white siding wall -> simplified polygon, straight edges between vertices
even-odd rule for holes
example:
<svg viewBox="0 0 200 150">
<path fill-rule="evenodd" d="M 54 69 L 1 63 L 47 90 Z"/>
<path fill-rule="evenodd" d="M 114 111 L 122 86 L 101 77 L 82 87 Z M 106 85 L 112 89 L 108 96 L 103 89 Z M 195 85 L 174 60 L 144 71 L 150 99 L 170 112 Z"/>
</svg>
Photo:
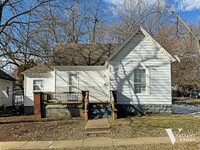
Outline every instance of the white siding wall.
<svg viewBox="0 0 200 150">
<path fill-rule="evenodd" d="M 117 54 L 115 56 L 110 62 L 110 90 L 118 90 L 118 103 L 121 104 L 171 104 L 171 69 L 170 62 L 166 55 L 160 51 L 158 49 L 152 42 L 148 37 L 146 37 L 140 33 L 138 33 L 133 37 L 121 51 Z M 139 64 L 146 68 L 147 72 L 147 93 L 143 94 L 134 94 L 134 70 Z"/>
<path fill-rule="evenodd" d="M 77 73 L 78 75 L 78 85 L 79 91 L 89 91 L 89 98 L 90 102 L 95 101 L 108 101 L 109 99 L 108 80 L 107 73 L 105 70 L 91 71 L 61 71 L 57 70 L 56 73 L 56 92 L 68 92 L 69 90 L 69 73 Z"/>
<path fill-rule="evenodd" d="M 0 79 L 0 106 L 3 105 L 8 106 L 12 106 L 13 94 L 13 81 L 6 80 L 2 79 Z M 9 95 L 5 94 L 6 90 L 7 92 L 7 87 L 9 87 Z"/>
<path fill-rule="evenodd" d="M 34 106 L 33 84 L 33 80 L 43 80 L 44 86 L 44 92 L 55 92 L 55 77 L 54 72 L 49 72 L 51 73 L 34 74 L 28 75 L 24 75 L 24 104 L 26 106 Z"/>
</svg>

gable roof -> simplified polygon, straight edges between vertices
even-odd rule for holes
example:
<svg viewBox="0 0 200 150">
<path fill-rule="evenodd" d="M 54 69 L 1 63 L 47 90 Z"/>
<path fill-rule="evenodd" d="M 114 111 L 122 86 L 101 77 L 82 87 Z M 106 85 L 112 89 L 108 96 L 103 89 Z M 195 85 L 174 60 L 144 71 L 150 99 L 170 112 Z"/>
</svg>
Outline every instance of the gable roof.
<svg viewBox="0 0 200 150">
<path fill-rule="evenodd" d="M 47 63 L 43 63 L 45 64 L 41 64 L 33 67 L 22 72 L 22 74 L 27 73 L 47 73 L 53 70 L 54 70 L 54 68 L 53 64 Z"/>
<path fill-rule="evenodd" d="M 16 81 L 16 79 L 15 79 L 0 69 L 0 79 L 3 79 L 12 81 Z"/>
<path fill-rule="evenodd" d="M 143 32 L 141 33 L 147 38 L 149 38 L 156 47 L 165 54 L 170 61 L 174 62 L 175 60 L 164 48 L 149 35 L 142 27 L 138 27 L 135 31 L 128 39 L 123 42 L 125 43 L 120 44 L 122 45 L 118 47 L 110 56 L 106 61 L 107 64 L 116 54 L 120 52 L 123 47 L 139 32 Z"/>
<path fill-rule="evenodd" d="M 142 33 L 145 37 L 150 39 L 154 45 L 158 48 L 158 50 L 162 51 L 170 61 L 174 62 L 175 60 L 165 49 L 148 34 L 142 27 L 138 27 L 134 32 L 124 43 L 119 46 L 116 44 L 85 44 L 69 43 L 71 44 L 65 43 L 58 43 L 56 46 L 55 53 L 54 51 L 53 61 L 46 64 L 45 63 L 34 67 L 23 72 L 24 73 L 46 73 L 53 70 L 55 65 L 56 66 L 101 66 L 105 64 L 105 65 L 123 48 L 138 32 L 142 32 Z"/>
</svg>

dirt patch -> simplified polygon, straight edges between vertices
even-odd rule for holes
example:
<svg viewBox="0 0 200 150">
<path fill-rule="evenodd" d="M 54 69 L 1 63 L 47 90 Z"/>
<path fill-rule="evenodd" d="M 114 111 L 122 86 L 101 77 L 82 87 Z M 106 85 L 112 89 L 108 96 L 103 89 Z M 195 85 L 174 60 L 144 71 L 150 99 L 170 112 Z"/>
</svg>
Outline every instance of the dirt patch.
<svg viewBox="0 0 200 150">
<path fill-rule="evenodd" d="M 37 140 L 64 140 L 83 139 L 84 137 L 84 128 L 85 124 L 84 120 L 80 118 L 70 119 L 62 119 L 58 120 L 56 119 L 50 120 L 46 119 L 36 120 L 35 121 L 34 116 L 20 116 L 18 117 L 0 117 L 0 141 L 21 141 L 32 140 L 30 141 Z"/>
</svg>

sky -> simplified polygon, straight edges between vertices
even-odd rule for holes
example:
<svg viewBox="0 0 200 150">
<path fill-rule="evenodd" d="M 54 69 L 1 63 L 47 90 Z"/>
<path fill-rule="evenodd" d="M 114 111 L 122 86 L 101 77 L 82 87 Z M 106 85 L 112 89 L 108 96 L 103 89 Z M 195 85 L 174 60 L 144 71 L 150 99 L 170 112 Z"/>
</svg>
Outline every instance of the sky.
<svg viewBox="0 0 200 150">
<path fill-rule="evenodd" d="M 200 0 L 160 0 L 161 5 L 164 7 L 166 7 L 178 13 L 187 23 L 191 24 L 195 24 L 199 21 L 198 20 L 200 21 Z M 123 3 L 124 0 L 104 0 L 108 5 L 117 6 Z M 143 0 L 150 5 L 156 4 L 154 3 L 158 1 L 158 0 Z"/>
</svg>

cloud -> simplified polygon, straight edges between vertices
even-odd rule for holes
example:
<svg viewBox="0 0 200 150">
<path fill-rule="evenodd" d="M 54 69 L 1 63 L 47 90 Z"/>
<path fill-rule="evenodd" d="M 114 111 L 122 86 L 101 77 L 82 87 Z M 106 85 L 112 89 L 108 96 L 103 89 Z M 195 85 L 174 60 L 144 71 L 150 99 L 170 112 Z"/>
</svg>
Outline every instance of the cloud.
<svg viewBox="0 0 200 150">
<path fill-rule="evenodd" d="M 164 7 L 169 7 L 167 8 L 171 7 L 171 9 L 176 10 L 174 11 L 179 10 L 180 10 L 185 12 L 190 11 L 200 10 L 200 0 L 160 0 L 161 5 Z M 125 0 L 103 0 L 106 2 L 114 6 L 118 6 L 124 3 L 125 2 L 127 1 Z M 154 3 L 158 3 L 158 0 L 143 0 L 144 2 L 150 6 L 156 4 Z M 129 0 L 127 0 L 128 3 Z"/>
<path fill-rule="evenodd" d="M 187 11 L 191 11 L 200 10 L 200 0 L 174 0 L 173 8 L 176 10 L 179 10 L 187 12 Z"/>
<path fill-rule="evenodd" d="M 106 2 L 116 6 L 120 5 L 127 1 L 127 2 L 131 0 L 103 0 Z M 143 2 L 149 5 L 153 5 L 159 1 L 157 0 L 143 0 Z M 160 1 L 160 2 L 162 5 L 166 3 L 164 1 Z M 137 2 L 136 0 L 133 1 Z M 139 3 L 140 0 L 138 0 Z"/>
</svg>

